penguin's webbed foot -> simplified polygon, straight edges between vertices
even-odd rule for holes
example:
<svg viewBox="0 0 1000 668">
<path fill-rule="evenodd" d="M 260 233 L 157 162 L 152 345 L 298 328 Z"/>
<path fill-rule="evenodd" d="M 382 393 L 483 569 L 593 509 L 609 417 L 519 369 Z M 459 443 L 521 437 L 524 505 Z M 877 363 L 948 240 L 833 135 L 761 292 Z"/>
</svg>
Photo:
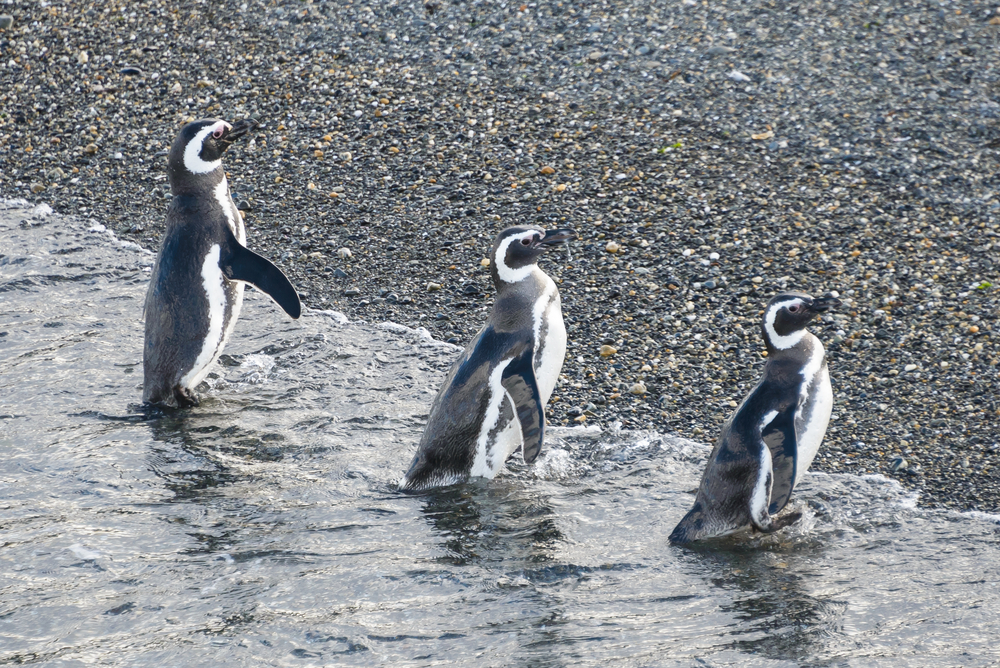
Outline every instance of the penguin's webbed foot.
<svg viewBox="0 0 1000 668">
<path fill-rule="evenodd" d="M 770 521 L 766 523 L 754 524 L 754 528 L 759 532 L 768 534 L 775 532 L 793 524 L 801 518 L 802 514 L 799 510 L 787 514 L 779 518 L 766 518 Z"/>
<path fill-rule="evenodd" d="M 196 394 L 191 390 L 185 387 L 177 385 L 174 389 L 174 397 L 179 408 L 185 408 L 194 407 L 199 405 L 199 400 Z"/>
</svg>

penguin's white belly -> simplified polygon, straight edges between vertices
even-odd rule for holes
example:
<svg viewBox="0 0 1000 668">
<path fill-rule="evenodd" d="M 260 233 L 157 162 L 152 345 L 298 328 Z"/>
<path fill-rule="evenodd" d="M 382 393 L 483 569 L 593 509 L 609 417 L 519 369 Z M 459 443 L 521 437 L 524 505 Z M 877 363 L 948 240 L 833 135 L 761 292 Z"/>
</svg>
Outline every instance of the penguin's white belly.
<svg viewBox="0 0 1000 668">
<path fill-rule="evenodd" d="M 513 402 L 505 392 L 501 408 L 501 420 L 497 427 L 491 431 L 486 447 L 481 450 L 477 449 L 477 454 L 469 475 L 489 478 L 493 478 L 504 469 L 506 460 L 516 451 L 522 447 L 523 441 L 520 425 L 513 411 Z M 507 419 L 503 418 L 507 413 Z M 511 409 L 508 413 L 507 408 Z"/>
<path fill-rule="evenodd" d="M 192 366 L 180 379 L 180 385 L 193 390 L 204 378 L 221 353 L 234 327 L 242 305 L 244 285 L 239 282 L 228 281 L 223 275 L 219 264 L 221 249 L 219 245 L 214 244 L 204 258 L 201 271 L 202 285 L 206 293 L 208 329 L 200 351 Z"/>
<path fill-rule="evenodd" d="M 536 322 L 536 343 L 535 354 L 537 361 L 534 366 L 536 379 L 542 404 L 546 405 L 557 383 L 566 352 L 567 336 L 562 316 L 560 299 L 553 283 L 550 291 L 546 290 L 535 309 L 536 318 L 541 317 L 544 322 Z"/>
<path fill-rule="evenodd" d="M 800 402 L 795 418 L 797 450 L 796 474 L 794 485 L 798 485 L 816 455 L 824 437 L 831 417 L 833 402 L 833 395 L 827 367 L 821 360 L 819 370 L 815 373 L 812 381 L 809 385 L 808 393 Z"/>
<path fill-rule="evenodd" d="M 502 384 L 503 371 L 515 359 L 511 357 L 498 364 L 490 373 L 488 381 L 490 395 L 486 410 L 483 415 L 476 444 L 476 451 L 469 475 L 492 478 L 502 469 L 508 456 L 521 446 L 523 440 L 520 427 L 512 399 Z"/>
</svg>

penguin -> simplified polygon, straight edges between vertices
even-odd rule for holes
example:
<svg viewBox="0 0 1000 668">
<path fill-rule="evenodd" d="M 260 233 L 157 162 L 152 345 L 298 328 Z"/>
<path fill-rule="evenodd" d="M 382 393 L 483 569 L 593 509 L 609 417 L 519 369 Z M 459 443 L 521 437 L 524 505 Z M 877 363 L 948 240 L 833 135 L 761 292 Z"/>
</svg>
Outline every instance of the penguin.
<svg viewBox="0 0 1000 668">
<path fill-rule="evenodd" d="M 577 237 L 571 229 L 544 230 L 531 227 L 509 227 L 497 236 L 490 255 L 491 275 L 498 296 L 487 321 L 450 370 L 435 399 L 415 457 L 399 485 L 401 490 L 410 491 L 454 484 L 475 476 L 493 478 L 503 467 L 507 458 L 520 447 L 526 464 L 534 461 L 542 447 L 545 424 L 544 409 L 555 387 L 564 360 L 567 340 L 561 311 L 560 296 L 554 281 L 535 264 L 544 251 Z"/>
<path fill-rule="evenodd" d="M 218 358 L 234 328 L 242 306 L 244 283 L 249 283 L 271 297 L 291 318 L 298 318 L 302 309 L 297 293 L 283 273 L 269 261 L 247 249 L 245 225 L 231 197 L 221 157 L 228 147 L 258 124 L 248 119 L 233 125 L 215 118 L 190 122 L 181 129 L 168 154 L 168 171 L 172 194 L 163 241 L 152 271 L 145 303 L 144 379 L 143 402 L 174 408 L 198 405 L 195 389 Z"/>
<path fill-rule="evenodd" d="M 762 331 L 768 354 L 762 378 L 724 425 L 701 480 L 694 506 L 669 535 L 670 542 L 677 544 L 726 535 L 750 526 L 761 532 L 772 532 L 796 522 L 802 513 L 791 513 L 781 518 L 775 517 L 787 504 L 794 488 L 801 480 L 815 456 L 824 437 L 832 411 L 833 395 L 822 343 L 806 329 L 811 319 L 841 304 L 832 294 L 817 299 L 798 292 L 785 292 L 771 299 L 762 317 Z"/>
</svg>

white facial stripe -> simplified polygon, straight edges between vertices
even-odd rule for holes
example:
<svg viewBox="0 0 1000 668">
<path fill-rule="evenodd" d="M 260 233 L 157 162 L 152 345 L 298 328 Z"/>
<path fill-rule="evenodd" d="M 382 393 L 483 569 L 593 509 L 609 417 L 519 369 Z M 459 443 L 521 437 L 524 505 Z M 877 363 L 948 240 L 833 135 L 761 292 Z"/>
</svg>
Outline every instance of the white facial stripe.
<svg viewBox="0 0 1000 668">
<path fill-rule="evenodd" d="M 531 239 L 542 234 L 536 230 L 530 230 L 517 235 L 513 235 L 503 240 L 498 247 L 494 260 L 496 264 L 498 275 L 502 280 L 508 283 L 516 283 L 528 277 L 532 272 L 535 267 L 534 263 L 517 269 L 512 269 L 505 264 L 506 253 L 510 245 L 515 242 L 519 242 L 524 239 Z"/>
<path fill-rule="evenodd" d="M 783 308 L 795 305 L 804 305 L 804 300 L 795 298 L 775 303 L 770 307 L 765 315 L 764 325 L 769 339 L 774 348 L 781 350 L 789 349 L 799 343 L 807 331 L 803 329 L 784 336 L 778 335 L 774 328 L 777 313 Z"/>
<path fill-rule="evenodd" d="M 769 499 L 771 490 L 768 484 L 768 479 L 772 469 L 772 462 L 769 448 L 765 444 L 761 443 L 760 467 L 758 476 L 750 502 L 750 512 L 755 521 L 759 522 L 763 517 L 769 503 Z"/>
<path fill-rule="evenodd" d="M 218 129 L 229 127 L 228 123 L 224 121 L 219 121 L 214 124 L 201 129 L 187 145 L 184 151 L 184 165 L 191 173 L 198 174 L 204 174 L 213 171 L 221 166 L 221 158 L 211 162 L 207 162 L 200 157 L 203 143 L 207 137 Z"/>
<path fill-rule="evenodd" d="M 221 246 L 215 243 L 205 256 L 201 273 L 208 303 L 209 327 L 201 350 L 193 366 L 180 380 L 181 385 L 192 390 L 204 377 L 219 348 L 223 333 L 223 326 L 226 302 L 226 296 L 224 286 L 224 278 L 219 265 Z"/>
</svg>

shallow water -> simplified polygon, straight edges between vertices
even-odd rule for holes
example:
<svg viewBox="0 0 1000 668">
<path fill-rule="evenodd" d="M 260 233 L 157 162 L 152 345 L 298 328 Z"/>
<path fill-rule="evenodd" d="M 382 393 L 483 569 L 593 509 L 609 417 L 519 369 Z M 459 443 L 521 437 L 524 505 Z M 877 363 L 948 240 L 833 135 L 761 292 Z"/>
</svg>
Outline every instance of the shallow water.
<svg viewBox="0 0 1000 668">
<path fill-rule="evenodd" d="M 293 323 L 262 295 L 248 290 L 244 314 L 199 408 L 169 415 L 143 414 L 137 405 L 141 394 L 142 302 L 152 256 L 89 223 L 8 205 L 0 205 L 0 635 L 0 664 L 143 666 L 475 665 L 480 666 L 987 666 L 1000 660 L 995 640 L 1000 632 L 1000 527 L 993 516 L 922 510 L 893 480 L 810 474 L 792 501 L 806 516 L 792 528 L 768 537 L 745 535 L 694 549 L 671 548 L 665 538 L 691 504 L 708 448 L 669 435 L 552 428 L 540 461 L 500 478 L 412 497 L 392 490 L 415 450 L 430 401 L 457 349 L 400 326 L 347 323 L 339 314 L 308 311 Z"/>
</svg>

